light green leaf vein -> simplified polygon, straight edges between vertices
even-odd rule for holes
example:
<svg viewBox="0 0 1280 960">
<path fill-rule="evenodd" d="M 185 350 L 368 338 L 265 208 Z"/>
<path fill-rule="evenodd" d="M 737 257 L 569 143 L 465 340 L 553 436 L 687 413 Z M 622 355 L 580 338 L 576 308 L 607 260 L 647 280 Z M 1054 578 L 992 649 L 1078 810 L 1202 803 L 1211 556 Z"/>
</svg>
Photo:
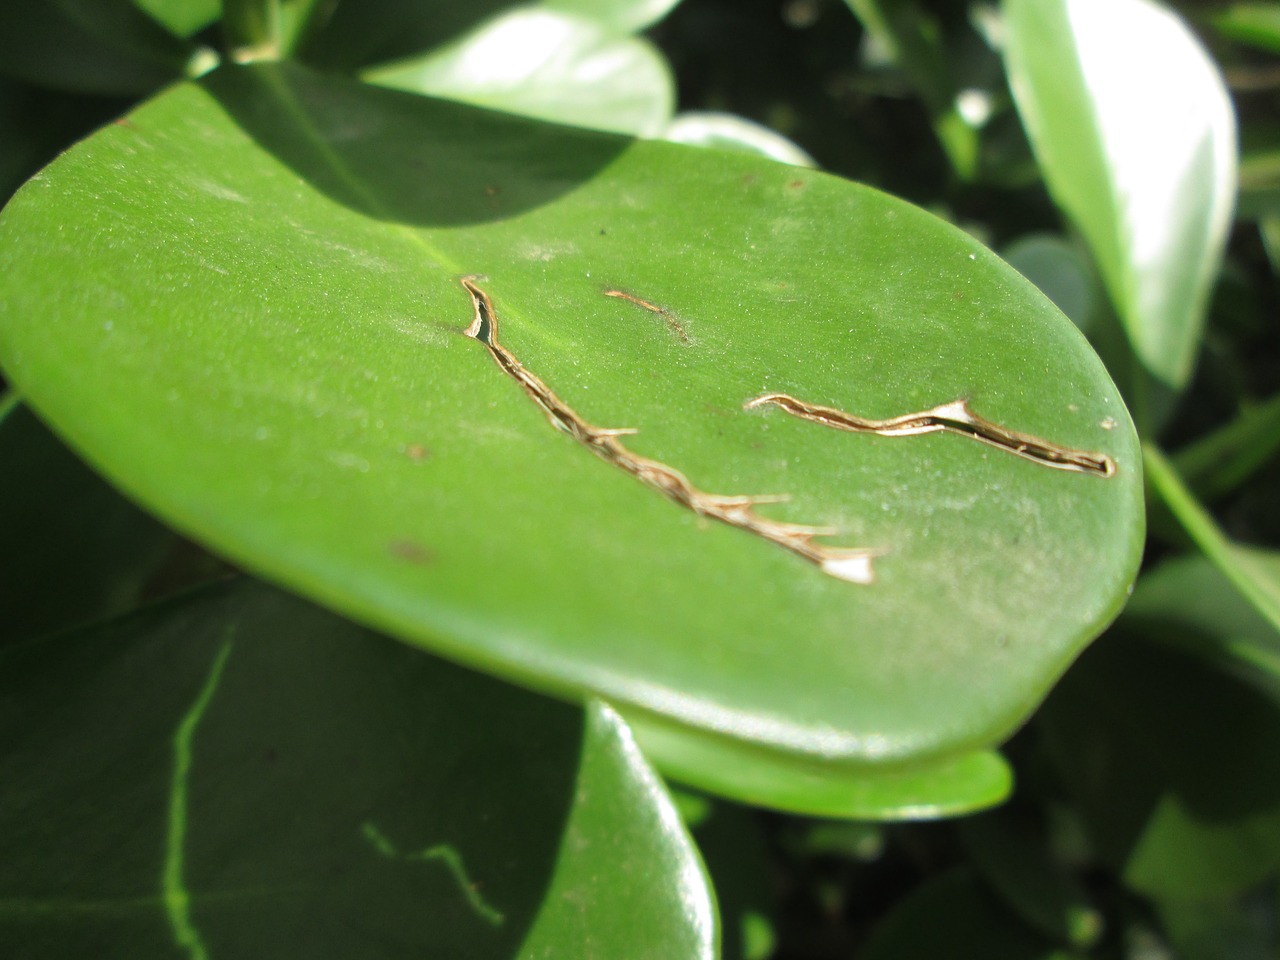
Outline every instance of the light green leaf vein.
<svg viewBox="0 0 1280 960">
<path fill-rule="evenodd" d="M 467 900 L 478 916 L 491 926 L 500 926 L 505 920 L 505 915 L 486 902 L 478 890 L 478 884 L 471 880 L 456 848 L 448 844 L 438 844 L 417 853 L 401 853 L 396 847 L 373 823 L 365 822 L 361 829 L 364 836 L 378 853 L 388 858 L 409 861 L 442 861 L 457 883 Z"/>
<path fill-rule="evenodd" d="M 163 899 L 177 945 L 187 951 L 192 960 L 208 960 L 209 955 L 190 917 L 190 894 L 185 888 L 183 876 L 185 839 L 187 824 L 188 779 L 192 763 L 194 735 L 203 716 L 217 689 L 223 669 L 232 649 L 230 634 L 235 633 L 232 627 L 220 648 L 204 685 L 190 709 L 180 722 L 174 736 L 174 770 L 170 798 L 167 846 L 162 878 Z"/>
</svg>

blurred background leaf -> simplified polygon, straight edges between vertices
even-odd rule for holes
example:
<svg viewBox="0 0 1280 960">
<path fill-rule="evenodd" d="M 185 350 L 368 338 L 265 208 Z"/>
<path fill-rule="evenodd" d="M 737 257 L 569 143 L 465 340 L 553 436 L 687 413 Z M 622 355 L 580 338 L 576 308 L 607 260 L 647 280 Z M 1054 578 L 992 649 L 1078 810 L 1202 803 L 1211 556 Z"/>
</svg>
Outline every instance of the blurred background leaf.
<svg viewBox="0 0 1280 960">
<path fill-rule="evenodd" d="M 1006 55 L 1012 90 L 1051 193 L 1088 241 L 1139 359 L 1160 382 L 1177 389 L 1186 386 L 1194 367 L 1208 299 L 1221 259 L 1236 190 L 1236 130 L 1231 103 L 1217 68 L 1181 19 L 1149 0 L 1006 0 Z M 1134 43 L 1142 47 L 1142 68 L 1132 65 Z"/>
<path fill-rule="evenodd" d="M 0 654 L 0 940 L 5 956 L 29 958 L 185 956 L 535 958 L 553 954 L 710 959 L 716 952 L 715 912 L 700 862 L 666 793 L 612 710 L 570 708 L 447 665 L 250 580 L 241 580 L 198 591 L 91 630 L 9 647 Z"/>
</svg>

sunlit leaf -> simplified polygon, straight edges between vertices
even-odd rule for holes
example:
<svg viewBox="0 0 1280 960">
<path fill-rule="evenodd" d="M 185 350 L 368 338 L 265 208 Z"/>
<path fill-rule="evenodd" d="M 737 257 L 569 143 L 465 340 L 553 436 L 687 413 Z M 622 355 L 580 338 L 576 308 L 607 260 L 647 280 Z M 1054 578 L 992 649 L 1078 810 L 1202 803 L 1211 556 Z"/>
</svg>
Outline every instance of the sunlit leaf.
<svg viewBox="0 0 1280 960">
<path fill-rule="evenodd" d="M 726 750 L 705 776 L 719 787 L 742 750 L 897 773 L 975 764 L 986 803 L 1007 789 L 1007 771 L 990 749 L 1020 725 L 1068 663 L 1117 612 L 1137 565 L 1142 529 L 1139 447 L 1117 392 L 1081 335 L 1039 292 L 967 235 L 908 204 L 834 177 L 749 157 L 563 129 L 288 68 L 229 69 L 172 89 L 66 154 L 19 194 L 0 217 L 0 360 L 30 403 L 114 482 L 196 540 L 331 607 L 448 656 L 573 700 L 592 694 Z M 844 431 L 805 418 L 824 408 L 843 412 Z M 924 412 L 926 435 L 886 436 Z M 923 809 L 962 802 L 915 794 Z"/>
<path fill-rule="evenodd" d="M 782 162 L 798 166 L 817 167 L 817 162 L 801 148 L 775 131 L 747 119 L 730 114 L 709 112 L 691 111 L 676 116 L 663 133 L 663 138 L 674 142 L 757 154 Z"/>
<path fill-rule="evenodd" d="M 1218 268 L 1234 201 L 1237 163 L 1233 109 L 1218 69 L 1183 22 L 1151 0 L 1006 0 L 1006 58 L 1015 99 L 1051 193 L 1087 238 L 1138 357 L 1163 383 L 1180 388 L 1188 381 L 1198 350 L 1206 303 Z M 1140 44 L 1141 58 L 1135 61 L 1135 43 Z"/>
<path fill-rule="evenodd" d="M 655 135 L 670 121 L 674 100 L 674 82 L 662 56 L 646 40 L 616 34 L 590 18 L 535 8 L 524 8 L 499 16 L 442 49 L 417 59 L 382 67 L 368 73 L 367 78 L 380 85 L 444 97 L 550 121 L 638 135 Z"/>
<path fill-rule="evenodd" d="M 537 7 L 588 17 L 617 32 L 634 32 L 648 28 L 663 18 L 679 4 L 680 0 L 535 0 Z"/>
</svg>

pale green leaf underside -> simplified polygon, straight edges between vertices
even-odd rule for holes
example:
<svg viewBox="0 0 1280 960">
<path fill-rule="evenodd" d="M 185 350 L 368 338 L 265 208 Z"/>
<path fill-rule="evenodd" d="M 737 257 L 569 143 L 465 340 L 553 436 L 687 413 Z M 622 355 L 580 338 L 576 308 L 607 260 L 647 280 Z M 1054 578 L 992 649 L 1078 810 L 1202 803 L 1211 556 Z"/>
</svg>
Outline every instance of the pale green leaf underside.
<svg viewBox="0 0 1280 960">
<path fill-rule="evenodd" d="M 465 662 L 576 700 L 586 694 L 770 749 L 855 762 L 941 760 L 991 745 L 1009 734 L 1120 604 L 1135 569 L 1142 535 L 1140 454 L 1120 397 L 1080 335 L 1037 291 L 972 239 L 918 209 L 847 181 L 758 159 L 576 132 L 282 68 L 260 67 L 177 87 L 69 153 L 22 191 L 0 220 L 0 360 L 29 401 L 99 468 L 159 514 L 242 563 L 357 618 Z M 849 583 L 749 532 L 699 517 L 558 430 L 481 343 L 463 335 L 474 309 L 460 276 L 482 273 L 509 352 L 595 426 L 638 429 L 627 448 L 680 471 L 703 492 L 788 495 L 758 515 L 837 531 L 825 542 L 876 549 L 873 585 Z M 745 402 L 771 390 L 876 419 L 920 411 L 962 398 L 991 422 L 1115 461 L 1111 478 L 1048 468 L 952 433 L 893 438 L 841 432 Z M 607 291 L 623 291 L 667 312 L 656 313 Z"/>
</svg>

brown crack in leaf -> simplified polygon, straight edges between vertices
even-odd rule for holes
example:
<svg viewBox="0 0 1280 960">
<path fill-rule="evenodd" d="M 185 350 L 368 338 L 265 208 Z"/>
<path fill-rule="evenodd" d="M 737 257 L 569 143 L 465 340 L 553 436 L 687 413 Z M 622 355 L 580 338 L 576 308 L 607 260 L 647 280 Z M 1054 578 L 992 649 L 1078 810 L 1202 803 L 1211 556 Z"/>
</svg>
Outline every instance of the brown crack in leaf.
<svg viewBox="0 0 1280 960">
<path fill-rule="evenodd" d="M 669 327 L 681 340 L 686 345 L 692 344 L 692 340 L 684 327 L 680 322 L 669 310 L 621 290 L 611 289 L 603 292 L 605 296 L 626 300 L 662 317 Z"/>
<path fill-rule="evenodd" d="M 592 425 L 557 396 L 539 377 L 527 370 L 499 340 L 497 315 L 489 296 L 474 283 L 481 277 L 467 276 L 460 281 L 473 300 L 474 318 L 464 334 L 484 344 L 501 370 L 519 384 L 555 427 L 603 459 L 700 516 L 707 517 L 754 534 L 814 564 L 830 576 L 865 585 L 873 581 L 872 559 L 884 552 L 875 548 L 835 547 L 816 542 L 816 538 L 835 534 L 832 529 L 775 521 L 755 512 L 756 505 L 786 501 L 786 496 L 718 495 L 699 490 L 678 470 L 629 450 L 619 438 L 637 432 L 628 428 L 603 428 Z M 615 290 L 607 295 L 617 295 L 660 313 L 665 311 Z"/>
<path fill-rule="evenodd" d="M 782 393 L 770 393 L 753 399 L 744 404 L 744 410 L 774 404 L 793 416 L 842 430 L 886 436 L 912 436 L 935 432 L 947 432 L 969 437 L 1047 467 L 1109 477 L 1116 473 L 1115 461 L 1107 455 L 1070 449 L 1030 435 L 1011 430 L 975 414 L 963 398 L 924 411 L 882 420 L 866 419 L 834 408 L 808 403 Z"/>
</svg>

